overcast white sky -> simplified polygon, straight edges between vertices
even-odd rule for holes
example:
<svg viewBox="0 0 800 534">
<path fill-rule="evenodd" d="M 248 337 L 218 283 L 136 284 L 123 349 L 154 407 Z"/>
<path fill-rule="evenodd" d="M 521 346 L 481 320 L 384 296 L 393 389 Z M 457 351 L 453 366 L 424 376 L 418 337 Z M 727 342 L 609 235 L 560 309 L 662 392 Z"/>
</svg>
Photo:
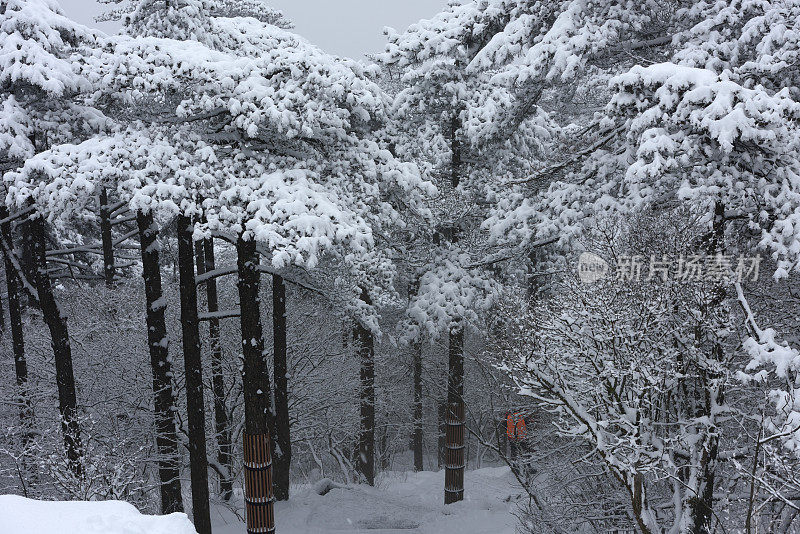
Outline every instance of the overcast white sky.
<svg viewBox="0 0 800 534">
<path fill-rule="evenodd" d="M 400 30 L 421 19 L 433 16 L 447 4 L 447 0 L 272 0 L 270 4 L 282 10 L 295 24 L 295 31 L 330 53 L 361 59 L 364 53 L 373 53 L 381 51 L 385 42 L 382 33 L 383 26 L 390 26 Z M 102 28 L 105 32 L 115 32 L 119 28 L 111 24 L 97 24 L 92 19 L 105 8 L 94 0 L 59 0 L 67 16 L 86 25 Z"/>
</svg>

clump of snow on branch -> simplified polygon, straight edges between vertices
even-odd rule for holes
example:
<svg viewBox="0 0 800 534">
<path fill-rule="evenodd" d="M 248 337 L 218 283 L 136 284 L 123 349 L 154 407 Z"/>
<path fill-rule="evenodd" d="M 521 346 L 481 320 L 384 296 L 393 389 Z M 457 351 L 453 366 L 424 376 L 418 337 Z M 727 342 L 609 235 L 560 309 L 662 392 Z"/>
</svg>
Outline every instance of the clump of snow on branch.
<svg viewBox="0 0 800 534">
<path fill-rule="evenodd" d="M 451 254 L 443 257 L 420 277 L 418 293 L 412 298 L 407 310 L 409 323 L 406 327 L 406 339 L 415 341 L 423 332 L 434 338 L 455 328 L 463 326 L 462 321 L 467 324 L 475 323 L 480 319 L 480 314 L 490 307 L 499 289 L 494 281 L 490 280 L 478 269 L 469 267 L 470 257 L 466 254 Z"/>
<path fill-rule="evenodd" d="M 736 284 L 737 297 L 745 315 L 745 320 L 751 335 L 743 343 L 743 347 L 751 358 L 744 371 L 740 373 L 740 378 L 747 382 L 759 382 L 776 383 L 781 385 L 770 390 L 769 394 L 776 413 L 766 420 L 767 429 L 776 436 L 787 450 L 800 457 L 800 352 L 786 343 L 778 341 L 776 331 L 771 328 L 761 329 L 758 325 L 740 284 Z"/>
<path fill-rule="evenodd" d="M 79 40 L 91 39 L 93 35 L 90 30 L 72 21 L 63 15 L 58 3 L 53 0 L 3 0 L 3 11 L 0 15 L 0 87 L 6 88 L 13 84 L 29 84 L 53 95 L 60 96 L 66 92 L 73 93 L 84 89 L 87 85 L 85 80 L 75 72 L 74 64 L 65 56 Z"/>
</svg>

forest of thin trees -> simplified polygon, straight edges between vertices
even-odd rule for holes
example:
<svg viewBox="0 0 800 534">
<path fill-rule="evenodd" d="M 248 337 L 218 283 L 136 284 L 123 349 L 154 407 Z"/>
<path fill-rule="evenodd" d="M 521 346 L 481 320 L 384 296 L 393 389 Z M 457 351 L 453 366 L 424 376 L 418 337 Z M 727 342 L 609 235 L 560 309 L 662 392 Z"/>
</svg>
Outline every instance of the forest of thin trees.
<svg viewBox="0 0 800 534">
<path fill-rule="evenodd" d="M 68 19 L 55 0 L 0 0 L 0 250 L 2 254 L 0 404 L 0 493 L 45 500 L 124 500 L 153 515 L 187 511 L 198 534 L 212 533 L 212 509 L 225 506 L 245 520 L 248 532 L 275 532 L 275 502 L 289 500 L 301 484 L 376 485 L 389 471 L 439 471 L 444 505 L 469 500 L 464 471 L 506 465 L 524 494 L 516 513 L 521 532 L 794 533 L 800 528 L 800 284 L 800 1 L 660 2 L 465 0 L 400 32 L 387 28 L 385 50 L 362 61 L 330 56 L 295 33 L 291 21 L 261 0 L 110 0 L 105 19 L 122 21 L 121 34 L 109 36 Z"/>
</svg>

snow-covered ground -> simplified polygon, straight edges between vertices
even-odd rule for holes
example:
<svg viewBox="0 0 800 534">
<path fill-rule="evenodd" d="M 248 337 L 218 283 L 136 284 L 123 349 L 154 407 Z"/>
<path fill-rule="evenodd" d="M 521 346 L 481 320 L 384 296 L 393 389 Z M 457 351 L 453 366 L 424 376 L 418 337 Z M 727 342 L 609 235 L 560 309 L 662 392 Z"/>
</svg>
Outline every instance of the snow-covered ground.
<svg viewBox="0 0 800 534">
<path fill-rule="evenodd" d="M 324 495 L 317 494 L 317 485 L 306 484 L 294 486 L 292 499 L 276 504 L 277 531 L 281 534 L 318 534 L 341 533 L 398 534 L 514 534 L 517 522 L 513 514 L 523 493 L 507 467 L 498 467 L 467 471 L 465 479 L 465 501 L 453 505 L 443 506 L 443 472 L 393 472 L 381 474 L 374 488 L 362 485 L 332 488 Z M 195 530 L 185 514 L 172 514 L 168 516 L 149 516 L 140 514 L 132 505 L 117 501 L 95 502 L 43 502 L 8 495 L 0 497 L 0 533 L 5 534 L 194 534 Z M 214 534 L 242 534 L 246 529 L 234 511 L 218 505 L 213 511 Z"/>
<path fill-rule="evenodd" d="M 317 534 L 348 533 L 381 534 L 514 534 L 518 522 L 513 514 L 523 493 L 507 466 L 465 472 L 465 501 L 453 505 L 443 506 L 444 472 L 399 473 L 395 472 L 385 473 L 378 478 L 375 488 L 360 485 L 347 488 L 334 488 L 325 495 L 318 495 L 310 484 L 293 487 L 293 496 L 289 501 L 276 503 L 277 533 L 282 534 Z M 214 534 L 240 534 L 244 531 L 242 523 L 228 510 L 217 508 L 213 518 Z"/>
<path fill-rule="evenodd" d="M 66 502 L 38 501 L 11 495 L 1 495 L 0 500 L 0 533 L 5 534 L 196 534 L 193 526 L 185 514 L 177 513 L 165 516 L 151 516 L 143 515 L 133 506 L 124 502 L 115 501 L 93 502 Z"/>
</svg>

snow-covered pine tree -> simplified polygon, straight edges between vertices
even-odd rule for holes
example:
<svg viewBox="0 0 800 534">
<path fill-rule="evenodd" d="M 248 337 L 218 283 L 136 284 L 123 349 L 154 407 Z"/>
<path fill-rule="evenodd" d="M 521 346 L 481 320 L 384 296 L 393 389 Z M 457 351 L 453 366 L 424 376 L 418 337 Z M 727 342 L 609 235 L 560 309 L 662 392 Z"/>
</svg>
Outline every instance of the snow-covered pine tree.
<svg viewBox="0 0 800 534">
<path fill-rule="evenodd" d="M 264 34 L 259 28 L 265 25 L 280 27 L 290 26 L 281 13 L 268 7 L 263 2 L 249 1 L 186 2 L 180 3 L 142 2 L 131 6 L 132 10 L 125 21 L 129 29 L 139 35 L 151 35 L 159 37 L 172 37 L 173 33 L 164 31 L 166 21 L 171 21 L 167 26 L 175 28 L 214 49 L 239 54 L 255 54 L 261 51 L 259 39 L 264 38 Z M 288 402 L 282 402 L 274 418 L 280 428 L 281 444 L 276 450 L 278 456 L 276 481 L 280 486 L 278 493 L 280 498 L 288 498 L 288 479 L 291 445 L 288 436 L 289 427 Z M 277 344 L 275 352 L 277 373 L 285 368 L 285 336 L 273 336 Z M 276 383 L 282 389 L 275 394 L 277 400 L 287 400 L 285 371 L 283 376 L 276 376 Z M 223 401 L 221 397 L 220 377 L 214 374 L 215 406 L 220 408 Z M 187 242 L 184 246 L 183 261 L 187 263 L 190 257 Z M 228 446 L 221 442 L 219 446 L 221 457 Z M 213 279 L 207 282 L 207 289 L 213 293 Z M 189 286 L 185 284 L 184 289 L 188 291 L 186 297 L 190 302 Z M 216 409 L 217 419 L 224 413 L 221 409 Z M 190 395 L 196 398 L 203 398 L 196 392 Z M 207 248 L 213 255 L 213 243 Z M 250 17 L 258 20 L 246 20 L 242 17 Z M 215 329 L 212 318 L 211 330 Z M 262 46 L 271 46 L 269 41 Z M 212 359 L 212 373 L 215 366 Z M 283 355 L 284 362 L 278 361 Z M 191 327 L 193 333 L 197 328 Z M 197 381 L 196 386 L 202 383 Z"/>
<path fill-rule="evenodd" d="M 396 65 L 405 69 L 402 75 L 408 87 L 397 96 L 399 116 L 403 117 L 403 106 L 419 111 L 421 115 L 432 117 L 439 144 L 449 143 L 449 162 L 445 171 L 449 176 L 449 189 L 455 191 L 460 185 L 462 178 L 461 130 L 462 126 L 463 97 L 467 84 L 464 66 L 470 52 L 455 39 L 449 42 L 446 50 L 418 54 L 419 48 L 425 48 L 425 39 L 418 39 L 411 28 L 406 36 L 390 36 L 389 50 L 380 58 L 389 66 Z M 464 330 L 463 317 L 455 316 L 448 319 L 445 329 L 449 336 L 449 356 L 448 361 L 445 459 L 445 504 L 463 500 L 463 481 L 465 464 L 464 449 L 464 418 L 463 385 L 464 377 L 463 350 Z M 441 227 L 436 229 L 437 239 L 444 235 L 448 245 L 455 247 L 459 236 L 458 222 L 448 221 Z M 418 289 L 429 288 L 420 284 Z"/>
<path fill-rule="evenodd" d="M 182 47 L 174 41 L 161 41 L 156 37 L 139 36 L 132 39 L 125 36 L 108 40 L 86 57 L 93 80 L 103 80 L 95 95 L 119 114 L 118 104 L 137 104 L 142 112 L 137 116 L 151 119 L 152 123 L 138 122 L 127 129 L 128 118 L 123 113 L 118 135 L 93 139 L 75 149 L 67 146 L 51 155 L 66 160 L 65 164 L 80 165 L 98 158 L 114 160 L 128 144 L 128 156 L 140 151 L 126 164 L 100 172 L 90 171 L 90 183 L 70 181 L 49 183 L 53 194 L 76 188 L 75 203 L 65 206 L 58 204 L 49 207 L 50 216 L 71 216 L 84 204 L 86 191 L 109 184 L 114 186 L 140 220 L 140 242 L 156 243 L 154 235 L 154 217 L 161 215 L 194 215 L 193 199 L 198 199 L 197 191 L 188 192 L 194 180 L 167 175 L 163 172 L 178 171 L 183 163 L 169 145 L 176 139 L 154 133 L 158 141 L 151 140 L 146 130 L 153 127 L 169 132 L 171 124 L 179 128 L 177 120 L 158 125 L 157 117 L 174 115 L 179 100 L 174 100 L 175 92 L 165 99 L 160 91 L 162 83 L 180 91 L 186 81 L 180 79 L 179 61 L 169 64 L 167 69 L 154 72 L 145 56 L 161 45 L 173 52 Z M 174 402 L 171 387 L 171 371 L 163 335 L 161 340 L 150 339 L 154 378 L 157 427 L 165 433 L 159 443 L 161 450 L 162 505 L 165 510 L 181 509 L 179 483 L 175 473 L 176 435 L 174 431 Z M 201 372 L 197 367 L 199 356 L 199 345 L 189 341 L 185 345 L 188 385 L 189 423 L 194 489 L 193 494 L 195 522 L 198 530 L 210 532 L 203 404 Z M 128 28 L 138 32 L 158 34 L 163 28 L 157 25 L 169 20 L 175 32 L 201 36 L 202 24 L 210 24 L 207 18 L 197 17 L 200 5 L 190 2 L 183 6 L 155 5 L 144 2 L 128 22 Z M 150 276 L 145 276 L 148 299 L 148 321 L 163 324 L 163 298 L 160 294 L 157 259 L 156 251 L 143 249 L 143 262 L 151 262 Z M 184 308 L 192 306 L 191 294 L 195 293 L 194 274 L 187 281 L 188 271 L 183 264 Z M 122 169 L 140 171 L 129 177 L 115 171 Z M 195 321 L 187 333 L 190 341 L 198 329 Z M 148 146 L 152 148 L 149 159 L 141 150 Z M 147 84 L 137 88 L 131 78 Z M 183 310 L 190 316 L 197 316 L 196 310 Z M 147 76 L 136 78 L 137 67 Z M 153 331 L 166 333 L 166 328 L 156 327 Z M 195 41 L 188 41 L 187 46 L 201 46 Z M 62 176 L 51 169 L 50 177 Z M 160 18 L 157 9 L 167 9 Z"/>
<path fill-rule="evenodd" d="M 451 4 L 442 14 L 411 26 L 403 35 L 390 31 L 388 48 L 379 58 L 392 85 L 397 87 L 394 107 L 402 133 L 396 142 L 398 154 L 412 156 L 435 176 L 441 195 L 434 206 L 436 228 L 421 229 L 417 234 L 414 259 L 420 259 L 420 269 L 410 268 L 409 277 L 419 292 L 410 299 L 407 313 L 413 334 L 404 336 L 414 346 L 424 331 L 434 338 L 446 332 L 449 340 L 447 395 L 445 503 L 463 500 L 464 445 L 463 348 L 465 331 L 477 316 L 473 312 L 485 310 L 491 301 L 491 277 L 481 268 L 494 262 L 484 260 L 489 253 L 479 233 L 479 223 L 483 217 L 487 186 L 491 186 L 495 175 L 516 174 L 530 168 L 547 133 L 547 119 L 538 113 L 534 102 L 526 102 L 527 107 L 516 105 L 522 98 L 495 81 L 483 69 L 471 67 L 478 56 L 517 11 L 509 6 L 523 3 L 468 2 L 462 5 Z"/>
<path fill-rule="evenodd" d="M 265 29 L 262 36 L 249 34 L 251 42 L 263 41 L 265 52 L 261 59 L 269 60 L 270 82 L 265 89 L 269 95 L 285 95 L 282 103 L 274 102 L 284 109 L 282 119 L 272 112 L 255 114 L 249 110 L 250 102 L 264 103 L 255 90 L 237 95 L 240 104 L 215 117 L 225 129 L 238 137 L 235 156 L 225 162 L 227 182 L 219 198 L 219 207 L 210 206 L 208 226 L 211 231 L 234 229 L 257 238 L 275 270 L 298 266 L 310 269 L 316 266 L 321 256 L 329 254 L 343 267 L 345 276 L 359 286 L 358 280 L 378 280 L 371 286 L 388 288 L 385 273 L 391 271 L 387 260 L 374 252 L 373 228 L 383 228 L 397 217 L 395 209 L 385 199 L 400 198 L 415 207 L 424 188 L 411 166 L 400 165 L 372 139 L 372 132 L 385 118 L 385 101 L 379 88 L 367 80 L 363 67 L 354 62 L 328 56 L 296 36 L 274 29 Z M 207 99 L 195 113 L 207 113 L 225 103 Z M 360 290 L 346 289 L 345 300 L 351 306 L 359 301 Z M 337 94 L 337 85 L 345 88 L 345 94 Z M 314 146 L 326 146 L 320 153 Z M 373 328 L 367 316 L 367 330 Z"/>
<path fill-rule="evenodd" d="M 261 22 L 285 29 L 290 29 L 294 26 L 284 15 L 282 11 L 276 9 L 264 0 L 214 0 L 207 5 L 208 13 L 214 17 L 233 18 L 243 17 L 256 19 Z M 103 21 L 118 20 L 126 23 L 140 4 L 138 0 L 97 0 L 101 3 L 116 6 L 101 15 L 97 18 Z"/>
<path fill-rule="evenodd" d="M 193 205 L 202 197 L 202 191 L 199 196 L 184 198 L 175 219 L 178 248 L 178 260 L 180 279 L 182 342 L 185 374 L 190 465 L 194 524 L 200 534 L 211 534 L 208 477 L 208 462 L 206 444 L 204 391 L 202 357 L 197 302 L 197 285 L 195 281 L 194 244 L 193 237 L 195 219 L 199 213 Z M 174 38 L 196 41 L 212 47 L 218 45 L 212 23 L 213 18 L 208 16 L 209 7 L 205 2 L 191 0 L 174 2 L 145 0 L 134 4 L 135 10 L 124 20 L 127 33 L 137 38 L 145 37 Z"/>
<path fill-rule="evenodd" d="M 69 220 L 83 212 L 88 204 L 94 201 L 96 190 L 102 187 L 113 188 L 118 197 L 124 200 L 136 216 L 139 229 L 146 300 L 146 313 L 151 361 L 162 503 L 163 510 L 182 510 L 177 453 L 176 408 L 172 385 L 172 361 L 169 355 L 164 311 L 166 304 L 161 288 L 157 216 L 173 218 L 179 205 L 192 196 L 192 187 L 199 180 L 210 179 L 200 163 L 194 167 L 195 157 L 213 157 L 197 141 L 185 133 L 174 138 L 149 137 L 137 130 L 125 130 L 114 134 L 91 138 L 78 145 L 66 144 L 56 146 L 29 159 L 19 171 L 5 175 L 10 198 L 30 200 L 51 219 Z M 192 149 L 191 157 L 185 150 L 187 146 Z M 202 156 L 194 152 L 199 149 Z"/>
<path fill-rule="evenodd" d="M 59 201 L 68 191 L 75 194 L 68 208 L 80 206 L 84 187 L 105 180 L 114 183 L 120 198 L 127 198 L 133 210 L 176 211 L 195 208 L 192 199 L 204 198 L 202 209 L 208 220 L 202 231 L 240 236 L 240 248 L 254 240 L 272 260 L 272 269 L 295 265 L 313 269 L 324 255 L 342 266 L 343 299 L 371 330 L 375 331 L 374 310 L 360 306 L 355 281 L 368 285 L 376 302 L 383 302 L 390 287 L 391 264 L 374 249 L 373 233 L 399 220 L 392 200 L 417 209 L 429 187 L 420 180 L 413 166 L 399 163 L 370 136 L 377 122 L 385 121 L 385 101 L 379 89 L 366 79 L 366 71 L 354 62 L 334 59 L 283 30 L 264 25 L 258 33 L 251 19 L 242 19 L 249 43 L 267 53 L 245 63 L 236 61 L 233 55 L 208 49 L 190 41 L 183 43 L 155 38 L 117 38 L 95 56 L 109 92 L 125 87 L 144 101 L 166 88 L 192 87 L 178 110 L 184 121 L 215 146 L 219 161 L 185 132 L 160 136 L 141 129 L 149 125 L 137 122 L 114 136 L 96 139 L 77 147 L 58 147 L 28 166 L 48 169 L 51 182 L 30 188 L 38 203 L 47 205 L 54 217 L 65 211 Z M 264 395 L 263 381 L 260 394 L 255 389 L 247 397 L 247 412 L 266 421 L 266 413 L 252 401 Z M 243 254 L 244 276 L 259 262 L 249 254 Z M 192 188 L 207 177 L 212 167 L 216 178 L 200 189 Z M 246 346 L 258 337 L 244 324 Z M 234 83 L 219 85 L 218 74 L 223 70 Z M 262 98 L 261 91 L 282 95 L 281 101 Z M 252 357 L 263 363 L 263 350 L 254 350 Z M 62 164 L 56 169 L 44 163 L 56 158 Z M 225 27 L 236 28 L 239 22 L 230 19 Z M 94 166 L 96 161 L 114 161 L 119 163 Z M 143 107 L 139 117 L 154 116 Z M 258 315 L 248 314 L 248 320 L 260 321 Z M 191 151 L 172 146 L 194 146 Z M 263 428 L 257 420 L 253 429 Z"/>
<path fill-rule="evenodd" d="M 67 140 L 73 141 L 102 126 L 105 118 L 82 100 L 82 95 L 91 86 L 76 65 L 81 61 L 76 51 L 79 47 L 94 40 L 95 36 L 86 28 L 71 21 L 63 15 L 57 3 L 50 0 L 3 0 L 0 4 L 0 95 L 5 119 L 0 127 L 0 158 L 3 172 L 13 171 L 29 158 L 53 145 Z M 24 198 L 8 195 L 3 221 L 7 224 L 16 217 L 7 216 L 10 210 L 22 210 L 30 219 L 31 231 L 25 234 L 30 243 L 29 250 L 35 251 L 36 264 L 26 286 L 30 295 L 40 307 L 50 331 L 55 361 L 62 429 L 69 467 L 75 477 L 79 479 L 83 476 L 81 439 L 78 421 L 77 398 L 70 343 L 66 320 L 54 297 L 45 254 L 46 227 L 43 218 L 47 213 L 29 210 Z M 5 231 L 4 236 L 6 258 L 16 269 L 20 264 L 15 259 L 9 231 Z M 21 335 L 17 335 L 15 346 L 22 357 Z M 21 281 L 26 276 L 19 270 L 16 274 Z"/>
</svg>

